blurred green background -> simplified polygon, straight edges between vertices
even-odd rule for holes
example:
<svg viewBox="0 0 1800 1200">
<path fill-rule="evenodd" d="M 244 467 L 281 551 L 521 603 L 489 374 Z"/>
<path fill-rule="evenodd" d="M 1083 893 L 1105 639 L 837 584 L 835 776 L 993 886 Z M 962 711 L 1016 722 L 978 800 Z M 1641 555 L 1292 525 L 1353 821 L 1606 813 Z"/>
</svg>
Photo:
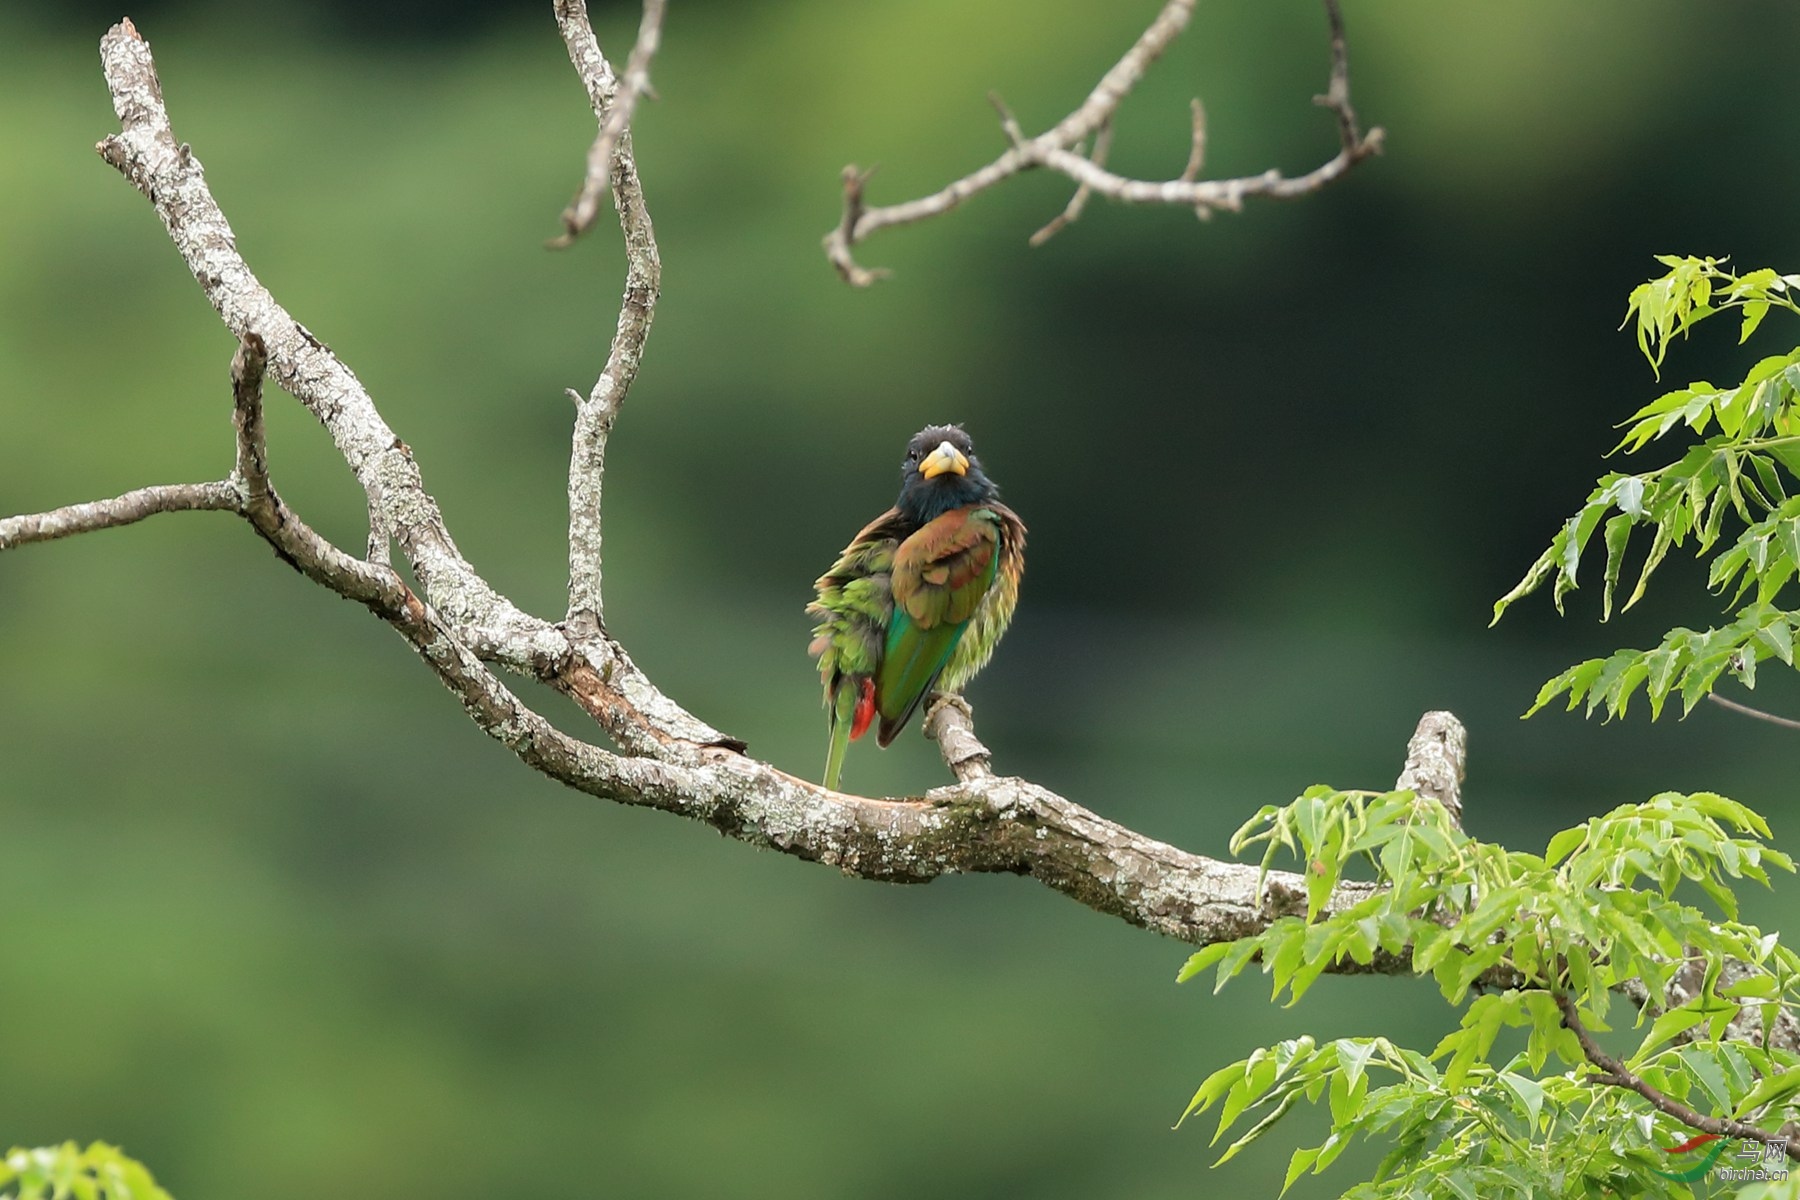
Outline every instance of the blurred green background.
<svg viewBox="0 0 1800 1200">
<path fill-rule="evenodd" d="M 636 144 L 666 264 L 665 295 L 608 473 L 610 624 L 664 689 L 786 770 L 816 774 L 824 739 L 801 604 L 847 535 L 890 501 L 903 440 L 927 421 L 963 420 L 1033 532 L 1027 587 L 1013 634 L 971 694 L 1000 763 L 1146 832 L 1213 855 L 1247 814 L 1315 782 L 1384 786 L 1422 709 L 1452 707 L 1472 728 L 1468 825 L 1481 836 L 1529 848 L 1563 825 L 1664 788 L 1719 788 L 1769 814 L 1791 852 L 1793 735 L 1704 707 L 1684 722 L 1517 721 L 1541 681 L 1572 661 L 1715 618 L 1696 569 L 1668 569 L 1651 601 L 1603 629 L 1588 591 L 1561 622 L 1538 600 L 1487 631 L 1488 610 L 1587 490 L 1617 421 L 1657 390 L 1618 318 L 1655 252 L 1713 253 L 1799 270 L 1800 97 L 1767 62 L 1800 33 L 1800 9 L 1776 1 L 1348 5 L 1355 100 L 1390 151 L 1323 195 L 1213 219 L 1101 205 L 1042 250 L 1023 242 L 1067 197 L 1062 181 L 1027 177 L 934 224 L 881 234 L 860 252 L 896 274 L 872 292 L 847 291 L 819 254 L 844 162 L 881 162 L 874 203 L 926 192 L 998 151 L 991 87 L 1035 130 L 1063 115 L 1155 11 L 1153 1 L 675 2 Z M 701 826 L 594 802 L 536 778 L 476 731 L 388 630 L 292 574 L 230 518 L 194 514 L 0 557 L 0 1143 L 109 1138 L 146 1160 L 182 1200 L 236 1195 L 886 1197 L 1273 1195 L 1296 1131 L 1210 1175 L 1204 1129 L 1168 1130 L 1204 1073 L 1270 1039 L 1382 1032 L 1430 1046 L 1449 1022 L 1432 988 L 1396 980 L 1326 980 L 1295 1010 L 1268 1009 L 1254 981 L 1218 997 L 1172 983 L 1184 950 L 1010 877 L 880 886 L 723 840 Z M 591 385 L 612 329 L 622 257 L 606 224 L 570 253 L 546 253 L 593 127 L 544 3 L 166 3 L 130 11 L 154 46 L 178 136 L 192 143 L 253 267 L 288 307 L 349 361 L 418 456 L 467 555 L 527 608 L 561 612 L 568 388 Z M 231 461 L 225 369 L 232 347 L 143 201 L 91 152 L 114 124 L 94 50 L 114 8 L 6 0 L 0 22 L 0 511 L 32 511 L 156 482 L 221 476 Z M 1211 2 L 1125 108 L 1114 163 L 1156 178 L 1180 169 L 1190 94 L 1209 106 L 1211 173 L 1308 168 L 1333 152 L 1316 4 Z M 364 513 L 346 469 L 294 403 L 270 409 L 275 479 L 313 524 L 356 545 Z M 930 743 L 912 735 L 886 754 L 853 753 L 849 784 L 873 793 L 944 782 Z M 1675 383 L 1748 362 L 1721 325 L 1671 356 Z M 1800 889 L 1786 881 L 1750 917 L 1800 929 Z M 636 11 L 597 10 L 604 46 L 623 56 Z M 1800 714 L 1800 686 L 1766 674 L 1759 703 Z M 1358 1167 L 1352 1160 L 1296 1195 L 1333 1195 Z"/>
</svg>

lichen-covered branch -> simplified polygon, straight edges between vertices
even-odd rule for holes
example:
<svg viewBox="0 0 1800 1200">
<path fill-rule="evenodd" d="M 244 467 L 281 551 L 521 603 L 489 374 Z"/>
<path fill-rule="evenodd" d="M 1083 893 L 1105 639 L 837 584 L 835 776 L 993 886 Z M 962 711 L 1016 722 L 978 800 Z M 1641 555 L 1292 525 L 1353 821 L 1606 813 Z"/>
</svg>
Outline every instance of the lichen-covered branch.
<svg viewBox="0 0 1800 1200">
<path fill-rule="evenodd" d="M 1003 113 L 1009 148 L 993 161 L 929 195 L 897 204 L 869 207 L 864 196 L 870 174 L 851 165 L 842 172 L 843 212 L 839 224 L 824 237 L 825 254 L 846 282 L 867 287 L 887 272 L 864 267 L 855 260 L 854 247 L 881 229 L 914 223 L 944 214 L 971 197 L 1029 169 L 1048 167 L 1080 185 L 1065 211 L 1031 237 L 1032 245 L 1040 244 L 1078 218 L 1090 194 L 1097 194 L 1118 202 L 1189 207 L 1203 218 L 1218 210 L 1236 211 L 1250 198 L 1288 199 L 1310 194 L 1341 178 L 1360 162 L 1380 152 L 1384 134 L 1378 127 L 1364 133 L 1350 100 L 1346 40 L 1338 0 L 1324 0 L 1330 32 L 1331 68 L 1327 91 L 1314 100 L 1336 117 L 1340 143 L 1337 155 L 1302 176 L 1290 177 L 1273 168 L 1255 175 L 1215 180 L 1198 180 L 1206 139 L 1204 111 L 1196 99 L 1192 109 L 1193 135 L 1188 163 L 1177 177 L 1163 182 L 1127 178 L 1104 167 L 1111 126 L 1119 105 L 1189 21 L 1195 0 L 1168 0 L 1147 29 L 1107 73 L 1078 108 L 1042 134 L 1026 139 Z M 1093 154 L 1084 154 L 1079 145 L 1098 131 Z"/>
<path fill-rule="evenodd" d="M 570 695 L 601 722 L 615 742 L 634 753 L 692 759 L 699 747 L 735 742 L 697 719 L 656 689 L 617 643 L 599 636 L 576 642 L 558 625 L 526 613 L 492 588 L 459 551 L 408 447 L 388 426 L 359 380 L 321 340 L 279 305 L 240 257 L 230 225 L 209 191 L 198 157 L 174 136 L 149 47 L 128 19 L 110 29 L 101 42 L 102 64 L 122 130 L 98 143 L 98 152 L 148 198 L 208 300 L 234 335 L 256 332 L 265 343 L 269 374 L 325 426 L 383 525 L 383 534 L 395 541 L 432 607 L 480 658 L 542 680 Z M 589 679 L 607 681 L 603 690 L 585 686 Z"/>
<path fill-rule="evenodd" d="M 657 45 L 663 6 L 660 0 L 646 1 L 642 28 L 621 86 L 602 52 L 588 19 L 584 0 L 558 0 L 555 14 L 572 62 L 585 85 L 600 131 L 590 155 L 588 183 L 565 219 L 571 239 L 592 223 L 601 178 L 609 183 L 626 250 L 626 281 L 617 324 L 604 369 L 589 394 L 572 393 L 576 403 L 569 482 L 569 629 L 585 641 L 603 627 L 602 562 L 602 490 L 607 439 L 625 397 L 637 374 L 660 290 L 661 262 L 632 149 L 629 122 L 635 101 L 647 85 L 647 64 Z M 605 155 L 598 174 L 593 155 Z"/>
<path fill-rule="evenodd" d="M 81 533 L 131 524 L 160 513 L 188 511 L 236 511 L 238 494 L 228 481 L 204 483 L 157 485 L 136 489 L 113 498 L 75 504 L 47 512 L 19 515 L 0 519 L 0 552 L 35 542 L 49 541 Z"/>
<path fill-rule="evenodd" d="M 578 194 L 561 216 L 566 232 L 550 244 L 558 249 L 573 244 L 595 221 L 602 196 L 610 187 L 617 201 L 620 152 L 630 162 L 629 127 L 640 99 L 651 91 L 647 70 L 660 45 L 666 0 L 645 0 L 637 40 L 628 56 L 623 79 L 617 78 L 600 52 L 587 15 L 585 0 L 556 0 L 556 16 L 576 66 L 588 86 L 600 127 L 588 153 L 585 176 Z"/>
<path fill-rule="evenodd" d="M 1446 711 L 1431 711 L 1422 717 L 1407 747 L 1406 764 L 1395 784 L 1395 790 L 1411 790 L 1420 795 L 1438 800 L 1459 827 L 1462 819 L 1461 787 L 1467 755 L 1467 731 L 1458 718 Z"/>
</svg>

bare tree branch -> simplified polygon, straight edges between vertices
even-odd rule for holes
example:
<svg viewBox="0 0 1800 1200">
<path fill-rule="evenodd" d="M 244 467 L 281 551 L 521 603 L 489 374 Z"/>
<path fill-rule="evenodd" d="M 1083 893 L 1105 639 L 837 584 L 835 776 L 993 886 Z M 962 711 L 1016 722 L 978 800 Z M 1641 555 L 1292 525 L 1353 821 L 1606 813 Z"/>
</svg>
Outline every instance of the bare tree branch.
<svg viewBox="0 0 1800 1200">
<path fill-rule="evenodd" d="M 627 274 L 618 322 L 605 367 L 586 398 L 572 391 L 577 407 L 570 466 L 569 593 L 567 626 L 576 637 L 589 640 L 603 626 L 602 565 L 602 490 L 607 440 L 625 396 L 636 376 L 660 291 L 661 262 L 634 157 L 629 126 L 631 107 L 647 81 L 647 64 L 656 47 L 663 7 L 661 0 L 646 0 L 643 25 L 621 89 L 594 35 L 583 0 L 559 0 L 555 14 L 571 59 L 588 92 L 601 131 L 590 154 L 588 190 L 597 190 L 594 156 L 604 150 L 606 170 L 626 249 Z M 592 221 L 592 205 L 578 227 L 565 212 L 571 240 Z"/>
<path fill-rule="evenodd" d="M 1202 102 L 1198 97 L 1190 100 L 1191 120 L 1191 141 L 1189 158 L 1178 178 L 1183 181 L 1192 181 L 1197 179 L 1204 164 L 1207 132 L 1205 110 Z M 1103 159 L 1095 157 L 1095 165 L 1104 166 Z"/>
<path fill-rule="evenodd" d="M 1092 188 L 1084 184 L 1078 186 L 1064 210 L 1031 235 L 1027 243 L 1035 248 L 1044 244 L 1064 228 L 1078 220 L 1092 194 Z M 1090 161 L 1103 166 L 1109 154 L 1112 140 L 1112 125 L 1109 121 L 1102 125 L 1096 136 Z M 1077 144 L 1076 153 L 1085 155 L 1085 144 Z"/>
<path fill-rule="evenodd" d="M 1070 206 L 1077 216 L 1090 193 L 1125 203 L 1187 206 L 1203 217 L 1216 210 L 1238 211 L 1246 199 L 1257 197 L 1284 199 L 1310 194 L 1339 179 L 1361 161 L 1380 152 L 1384 134 L 1378 127 L 1363 133 L 1349 98 L 1347 52 L 1338 0 L 1324 0 L 1330 31 L 1332 65 L 1327 90 L 1314 102 L 1333 111 L 1339 127 L 1340 150 L 1334 157 L 1305 175 L 1289 178 L 1274 168 L 1253 176 L 1203 181 L 1196 178 L 1204 152 L 1204 111 L 1194 102 L 1194 135 L 1188 165 L 1177 178 L 1162 183 L 1131 179 L 1106 170 L 1100 142 L 1091 158 L 1075 148 L 1092 133 L 1110 125 L 1121 102 L 1189 21 L 1195 0 L 1168 0 L 1151 24 L 1076 110 L 1043 134 L 1026 140 L 1004 112 L 1003 125 L 1011 147 L 992 162 L 925 197 L 893 205 L 868 207 L 863 194 L 869 175 L 850 165 L 843 172 L 844 211 L 839 224 L 823 240 L 827 257 L 847 283 L 860 287 L 872 284 L 887 272 L 861 266 L 854 258 L 853 247 L 879 230 L 939 216 L 976 194 L 1026 170 L 1044 166 L 1067 176 L 1081 186 Z M 1031 238 L 1038 245 L 1075 218 L 1066 211 Z"/>
<path fill-rule="evenodd" d="M 556 16 L 575 63 L 588 87 L 601 126 L 588 153 L 585 177 L 578 194 L 561 216 L 566 232 L 550 243 L 554 247 L 567 247 L 589 229 L 597 217 L 601 196 L 610 187 L 618 197 L 618 156 L 630 163 L 629 127 L 640 98 L 651 92 L 647 68 L 659 48 L 666 0 L 645 0 L 637 41 L 628 56 L 623 80 L 617 79 L 600 53 L 587 16 L 585 0 L 556 0 Z M 584 43 L 584 55 L 577 57 L 577 42 Z"/>
<path fill-rule="evenodd" d="M 1800 729 L 1800 720 L 1785 717 L 1735 701 L 1715 693 L 1709 692 L 1706 697 L 1712 702 L 1724 708 L 1771 724 L 1790 729 Z"/>
<path fill-rule="evenodd" d="M 101 43 L 102 63 L 122 130 L 98 143 L 98 152 L 148 198 L 205 295 L 234 335 L 257 332 L 266 345 L 270 375 L 325 426 L 434 608 L 480 658 L 540 679 L 568 695 L 599 721 L 618 744 L 632 752 L 693 760 L 706 746 L 742 744 L 696 719 L 654 687 L 617 643 L 603 637 L 574 640 L 563 628 L 524 612 L 492 588 L 463 557 L 449 533 L 408 446 L 393 433 L 354 374 L 316 337 L 276 302 L 239 256 L 233 232 L 208 190 L 198 158 L 174 137 L 148 46 L 128 20 L 110 30 Z"/>
<path fill-rule="evenodd" d="M 238 499 L 236 490 L 227 480 L 207 483 L 157 485 L 137 489 L 110 499 L 75 504 L 47 512 L 0 518 L 0 552 L 35 542 L 48 541 L 86 532 L 136 523 L 154 514 L 187 511 L 237 511 Z"/>
<path fill-rule="evenodd" d="M 1598 1069 L 1589 1081 L 1620 1087 L 1637 1093 L 1659 1111 L 1697 1131 L 1718 1135 L 1752 1139 L 1784 1148 L 1790 1160 L 1800 1161 L 1800 1138 L 1768 1131 L 1744 1121 L 1707 1116 L 1660 1091 L 1601 1048 L 1581 1021 L 1577 1007 L 1569 996 L 1559 992 L 1552 994 L 1563 1016 L 1563 1023 L 1576 1036 L 1585 1057 Z"/>
<path fill-rule="evenodd" d="M 960 695 L 933 694 L 924 721 L 924 735 L 937 742 L 944 761 L 960 782 L 975 783 L 992 777 L 991 753 L 974 733 L 972 708 Z"/>
<path fill-rule="evenodd" d="M 247 332 L 241 336 L 239 346 L 230 363 L 237 453 L 233 479 L 249 503 L 260 503 L 270 496 L 265 428 L 263 419 L 262 390 L 267 364 L 266 347 L 259 333 Z"/>
<path fill-rule="evenodd" d="M 1448 711 L 1430 711 L 1422 717 L 1407 747 L 1406 764 L 1395 784 L 1395 790 L 1411 790 L 1420 795 L 1440 801 L 1459 828 L 1462 821 L 1461 785 L 1467 756 L 1467 731 L 1459 719 Z"/>
</svg>

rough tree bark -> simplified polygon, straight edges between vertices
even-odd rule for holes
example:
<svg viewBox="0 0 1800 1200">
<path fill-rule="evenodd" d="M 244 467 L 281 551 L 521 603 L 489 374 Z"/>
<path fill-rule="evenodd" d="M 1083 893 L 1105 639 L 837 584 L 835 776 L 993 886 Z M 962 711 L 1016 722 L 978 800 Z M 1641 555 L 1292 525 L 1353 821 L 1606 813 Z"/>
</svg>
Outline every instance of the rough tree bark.
<svg viewBox="0 0 1800 1200">
<path fill-rule="evenodd" d="M 1306 908 L 1303 880 L 1277 871 L 1259 883 L 1257 867 L 1194 855 L 1107 820 L 1035 783 L 995 774 L 966 704 L 955 698 L 935 705 L 924 723 L 958 782 L 918 796 L 879 799 L 830 791 L 747 755 L 744 743 L 714 729 L 656 688 L 606 629 L 601 592 L 601 481 L 608 436 L 636 373 L 658 296 L 661 264 L 630 141 L 630 108 L 648 90 L 648 63 L 660 33 L 661 3 L 651 0 L 624 80 L 614 75 L 594 36 L 582 0 L 555 0 L 555 18 L 594 110 L 604 171 L 589 170 L 582 192 L 610 189 L 627 249 L 627 281 L 606 366 L 588 395 L 577 395 L 569 479 L 569 605 L 561 621 L 531 615 L 493 588 L 458 550 L 410 449 L 390 428 L 357 378 L 327 346 L 284 310 L 245 264 L 193 151 L 174 136 L 148 44 L 128 19 L 111 28 L 100 43 L 103 69 L 120 125 L 96 150 L 148 199 L 209 302 L 240 343 L 230 369 L 237 446 L 233 471 L 222 481 L 143 488 L 118 497 L 0 520 L 0 551 L 178 511 L 223 510 L 241 516 L 290 567 L 387 621 L 461 703 L 473 722 L 534 770 L 590 795 L 697 819 L 736 839 L 835 867 L 849 876 L 920 883 L 950 873 L 1024 874 L 1102 913 L 1198 946 L 1241 937 Z M 265 374 L 323 424 L 366 497 L 372 527 L 365 558 L 333 546 L 284 503 L 273 484 L 261 413 Z M 1399 782 L 1458 811 L 1466 735 L 1450 713 L 1427 713 L 1412 741 Z M 1186 17 L 1192 0 L 1174 0 L 1095 93 L 1103 108 L 1051 132 L 1070 142 L 1099 127 Z M 509 689 L 499 671 L 548 684 L 590 715 L 611 742 L 612 749 L 561 733 Z M 1344 86 L 1341 25 L 1330 2 L 1334 40 L 1333 108 L 1343 129 L 1340 171 L 1374 148 L 1375 135 L 1359 134 Z M 1333 970 L 1406 972 L 1407 960 L 1388 957 L 1364 967 L 1346 960 Z M 417 581 L 417 592 L 387 563 L 390 540 Z M 584 229 L 580 196 L 565 219 L 566 238 Z M 1342 887 L 1340 906 L 1367 896 L 1369 884 Z"/>
</svg>

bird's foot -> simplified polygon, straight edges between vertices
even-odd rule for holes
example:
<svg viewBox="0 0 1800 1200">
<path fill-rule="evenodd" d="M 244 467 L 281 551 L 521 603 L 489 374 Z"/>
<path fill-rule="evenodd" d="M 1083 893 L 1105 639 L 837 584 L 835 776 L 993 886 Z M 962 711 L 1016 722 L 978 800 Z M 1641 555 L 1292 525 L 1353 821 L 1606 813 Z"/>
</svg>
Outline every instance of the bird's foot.
<svg viewBox="0 0 1800 1200">
<path fill-rule="evenodd" d="M 927 698 L 925 720 L 927 726 L 931 725 L 939 710 L 946 706 L 957 710 L 971 725 L 973 721 L 972 706 L 958 693 L 940 693 L 934 692 Z"/>
</svg>

